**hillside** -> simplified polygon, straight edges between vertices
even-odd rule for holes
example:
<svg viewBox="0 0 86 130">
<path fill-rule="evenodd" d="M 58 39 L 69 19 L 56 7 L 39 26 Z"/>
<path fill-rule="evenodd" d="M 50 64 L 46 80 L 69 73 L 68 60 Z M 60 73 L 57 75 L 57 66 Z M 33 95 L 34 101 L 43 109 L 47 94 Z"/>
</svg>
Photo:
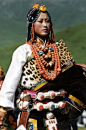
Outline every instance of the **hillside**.
<svg viewBox="0 0 86 130">
<path fill-rule="evenodd" d="M 6 71 L 7 71 L 11 61 L 12 55 L 15 49 L 19 46 L 25 43 L 23 42 L 25 41 L 20 41 L 22 42 L 12 43 L 14 44 L 5 45 L 0 47 L 0 66 L 2 66 L 2 67 L 6 73 Z"/>
<path fill-rule="evenodd" d="M 20 24 L 20 22 L 7 19 L 7 20 L 3 18 L 0 18 L 0 46 L 2 46 L 8 44 L 9 44 L 20 41 L 25 39 L 26 37 L 27 31 L 26 33 L 26 28 L 25 24 L 21 22 Z"/>
<path fill-rule="evenodd" d="M 86 1 L 84 0 L 80 1 L 82 0 L 55 0 L 51 1 L 53 0 L 30 0 L 32 1 L 26 0 L 0 0 L 0 17 L 7 18 L 5 19 L 10 19 L 18 21 L 22 22 L 21 21 L 25 22 L 26 21 L 26 17 L 27 13 L 31 8 L 34 5 L 32 4 L 39 3 L 41 6 L 41 4 L 45 4 L 52 17 L 53 22 L 56 23 L 57 27 L 58 27 L 60 27 L 56 29 L 62 28 L 66 26 L 66 27 L 72 25 L 79 23 L 84 22 L 86 21 L 86 18 L 84 17 L 86 13 Z M 60 25 L 58 26 L 58 22 Z"/>
<path fill-rule="evenodd" d="M 14 43 L 25 39 L 27 34 L 26 25 L 26 17 L 29 10 L 30 10 L 34 3 L 45 4 L 47 8 L 48 12 L 49 11 L 52 18 L 53 23 L 54 27 L 54 30 L 57 31 L 67 28 L 68 28 L 72 26 L 86 22 L 86 1 L 84 0 L 49 0 L 14 0 L 0 0 L 0 46 L 7 44 Z"/>
<path fill-rule="evenodd" d="M 65 29 L 61 31 L 58 31 L 55 35 L 55 37 L 56 41 L 60 41 L 58 40 L 63 39 L 65 42 L 70 51 L 74 58 L 77 63 L 82 63 L 86 64 L 86 43 L 85 45 L 86 41 L 86 35 L 85 37 L 86 28 L 86 23 L 82 24 L 68 28 L 69 29 Z M 24 44 L 25 41 L 21 41 L 19 42 L 18 42 L 11 44 L 3 46 L 0 47 L 0 67 L 1 65 L 6 72 L 10 64 L 12 55 L 14 50 L 19 46 L 23 44 Z"/>
<path fill-rule="evenodd" d="M 66 43 L 66 44 L 74 58 L 77 63 L 85 63 L 86 65 L 86 34 L 85 36 L 86 28 L 86 23 L 83 23 L 83 24 L 71 27 L 58 32 L 55 34 L 56 40 L 57 41 L 61 39 L 63 39 Z"/>
</svg>

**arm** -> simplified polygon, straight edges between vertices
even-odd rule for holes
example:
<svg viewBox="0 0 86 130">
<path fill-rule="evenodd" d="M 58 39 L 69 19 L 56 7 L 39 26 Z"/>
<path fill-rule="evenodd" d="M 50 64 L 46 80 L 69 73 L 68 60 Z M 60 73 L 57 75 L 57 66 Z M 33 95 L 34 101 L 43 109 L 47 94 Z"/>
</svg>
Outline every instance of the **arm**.
<svg viewBox="0 0 86 130">
<path fill-rule="evenodd" d="M 25 44 L 21 46 L 14 52 L 12 59 L 12 61 L 9 68 L 5 78 L 4 82 L 2 86 L 2 88 L 0 92 L 0 106 L 2 106 L 7 110 L 13 109 L 14 107 L 14 102 L 15 92 L 18 85 L 21 77 L 22 69 L 23 66 L 26 62 L 31 53 L 30 46 L 26 44 Z"/>
<path fill-rule="evenodd" d="M 5 118 L 5 114 L 7 114 L 7 112 L 6 111 L 14 109 L 14 102 L 15 92 L 19 83 L 21 77 L 22 69 L 23 65 L 24 65 L 31 54 L 31 50 L 29 45 L 27 44 L 25 44 L 21 46 L 14 52 L 12 59 L 12 61 L 9 68 L 5 78 L 4 82 L 2 86 L 2 88 L 0 92 L 0 107 L 1 105 L 0 110 L 0 128 L 3 128 L 4 127 L 3 120 Z"/>
</svg>

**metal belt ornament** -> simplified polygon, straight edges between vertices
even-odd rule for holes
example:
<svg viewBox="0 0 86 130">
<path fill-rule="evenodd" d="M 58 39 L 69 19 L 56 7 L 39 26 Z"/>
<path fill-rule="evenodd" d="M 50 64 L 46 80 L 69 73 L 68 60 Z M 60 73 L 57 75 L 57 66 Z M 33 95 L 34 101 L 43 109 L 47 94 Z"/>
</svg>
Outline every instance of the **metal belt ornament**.
<svg viewBox="0 0 86 130">
<path fill-rule="evenodd" d="M 17 102 L 17 107 L 22 111 L 24 110 L 23 114 L 28 112 L 28 116 L 30 112 L 30 111 L 34 110 L 34 109 L 38 111 L 47 110 L 49 110 L 49 113 L 46 114 L 46 119 L 44 120 L 45 124 L 45 127 L 49 128 L 47 129 L 50 130 L 57 130 L 57 120 L 53 114 L 53 110 L 56 109 L 61 109 L 65 107 L 65 103 L 62 101 L 57 102 L 51 101 L 50 101 L 46 103 L 44 103 L 45 98 L 46 99 L 50 99 L 51 100 L 57 97 L 58 98 L 60 96 L 64 98 L 66 93 L 65 91 L 61 91 L 57 92 L 53 91 L 43 92 L 39 92 L 39 93 L 27 90 L 26 91 L 24 90 L 20 95 L 19 99 L 18 97 L 16 104 Z M 37 120 L 29 118 L 28 121 L 28 126 L 30 129 L 31 130 L 37 130 Z M 17 130 L 21 130 L 22 127 L 22 130 L 23 130 L 22 125 L 23 123 L 25 129 L 26 127 L 26 123 L 24 123 L 24 116 L 25 115 L 21 115 L 21 116 L 23 119 L 23 120 L 20 120 L 19 127 Z M 32 109 L 31 107 L 29 110 L 29 105 L 31 105 L 32 105 Z M 32 104 L 31 103 L 31 101 L 30 103 L 31 99 L 33 100 Z"/>
</svg>

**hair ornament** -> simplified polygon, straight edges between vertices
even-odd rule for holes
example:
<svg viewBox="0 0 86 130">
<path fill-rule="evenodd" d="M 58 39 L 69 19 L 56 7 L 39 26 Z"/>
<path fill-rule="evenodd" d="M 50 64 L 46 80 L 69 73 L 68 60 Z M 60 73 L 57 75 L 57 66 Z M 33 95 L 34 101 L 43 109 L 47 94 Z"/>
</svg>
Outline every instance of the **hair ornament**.
<svg viewBox="0 0 86 130">
<path fill-rule="evenodd" d="M 33 7 L 31 8 L 35 8 L 39 7 L 39 4 L 33 4 Z"/>
<path fill-rule="evenodd" d="M 45 5 L 38 6 L 40 5 L 38 4 L 33 4 L 33 8 L 32 6 L 33 10 L 35 8 L 39 8 L 39 10 L 44 12 L 47 11 L 47 7 L 46 9 Z"/>
<path fill-rule="evenodd" d="M 47 7 L 46 9 L 45 5 L 42 5 L 39 7 L 40 11 L 44 11 L 43 12 L 47 11 Z"/>
</svg>

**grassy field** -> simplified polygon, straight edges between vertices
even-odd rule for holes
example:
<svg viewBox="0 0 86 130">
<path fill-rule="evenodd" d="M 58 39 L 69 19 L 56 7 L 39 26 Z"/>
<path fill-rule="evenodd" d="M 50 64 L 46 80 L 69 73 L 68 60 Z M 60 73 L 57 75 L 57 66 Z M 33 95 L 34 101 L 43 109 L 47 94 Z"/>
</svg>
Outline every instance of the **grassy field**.
<svg viewBox="0 0 86 130">
<path fill-rule="evenodd" d="M 26 21 L 27 21 L 26 19 L 28 11 L 29 11 L 35 2 L 35 0 L 21 0 L 21 2 L 20 2 L 17 0 L 0 0 L 0 46 L 7 44 L 8 44 L 20 41 L 20 39 L 23 40 L 25 39 L 27 34 Z M 62 30 L 62 29 L 66 28 L 79 24 L 86 22 L 86 11 L 85 9 L 86 5 L 86 1 L 84 0 L 49 0 L 36 0 L 37 3 L 46 5 L 48 12 L 49 12 L 52 19 L 53 25 L 55 32 L 58 30 Z"/>
<path fill-rule="evenodd" d="M 86 130 L 86 127 L 82 128 L 84 127 L 78 127 L 78 130 Z"/>
<path fill-rule="evenodd" d="M 15 49 L 19 46 L 25 43 L 23 42 L 25 41 L 20 41 L 22 42 L 19 42 L 7 45 L 3 46 L 0 47 L 0 66 L 2 66 L 2 67 L 6 73 L 6 71 L 7 71 L 11 61 L 12 57 L 12 55 Z"/>
<path fill-rule="evenodd" d="M 56 42 L 57 41 L 61 39 L 63 39 L 65 42 L 70 51 L 74 58 L 77 63 L 82 63 L 86 64 L 86 34 L 85 36 L 86 28 L 86 23 L 83 23 L 83 24 L 71 27 L 72 28 L 68 28 L 59 32 L 58 31 L 55 35 Z"/>
<path fill-rule="evenodd" d="M 0 18 L 0 47 L 4 45 L 11 44 L 12 44 L 19 41 L 24 40 L 26 37 L 27 32 L 26 27 L 26 25 L 24 23 L 11 20 L 7 19 L 7 20 L 3 18 Z"/>
</svg>

